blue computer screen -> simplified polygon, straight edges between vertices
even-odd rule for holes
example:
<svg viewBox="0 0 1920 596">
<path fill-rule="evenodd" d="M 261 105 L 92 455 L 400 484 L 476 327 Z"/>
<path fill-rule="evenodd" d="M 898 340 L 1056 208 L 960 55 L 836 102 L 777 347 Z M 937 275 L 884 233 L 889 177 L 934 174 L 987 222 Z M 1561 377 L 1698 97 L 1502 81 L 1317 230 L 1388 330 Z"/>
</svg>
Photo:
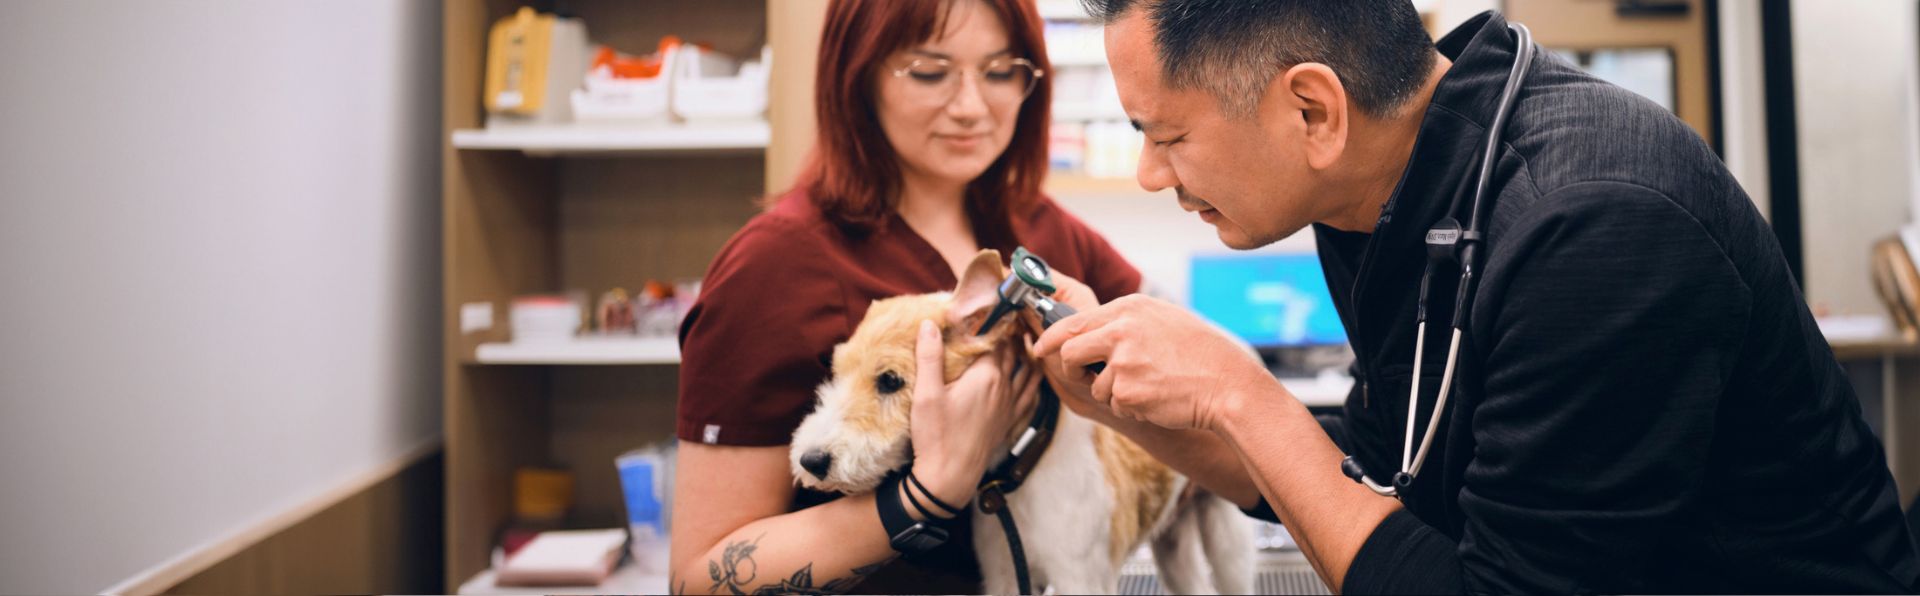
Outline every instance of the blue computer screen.
<svg viewBox="0 0 1920 596">
<path fill-rule="evenodd" d="M 1189 302 L 1197 312 L 1257 347 L 1289 347 L 1344 344 L 1347 336 L 1335 310 L 1317 256 L 1313 254 L 1247 254 L 1243 255 L 1198 255 L 1191 259 Z"/>
</svg>

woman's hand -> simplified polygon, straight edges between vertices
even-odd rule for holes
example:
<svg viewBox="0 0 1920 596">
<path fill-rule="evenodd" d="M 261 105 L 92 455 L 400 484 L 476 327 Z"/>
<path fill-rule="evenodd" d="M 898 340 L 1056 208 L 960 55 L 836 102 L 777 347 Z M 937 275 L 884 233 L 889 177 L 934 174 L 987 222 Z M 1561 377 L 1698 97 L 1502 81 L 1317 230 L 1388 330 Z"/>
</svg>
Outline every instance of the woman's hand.
<svg viewBox="0 0 1920 596">
<path fill-rule="evenodd" d="M 944 383 L 944 348 L 939 331 L 931 322 L 922 322 L 916 346 L 917 369 L 911 408 L 911 438 L 915 455 L 913 474 L 944 503 L 961 507 L 973 497 L 988 461 L 1002 447 L 1019 415 L 1030 410 L 1038 391 L 1038 376 L 1031 366 L 1021 366 L 1016 350 L 1004 349 L 975 360 L 953 384 Z"/>
</svg>

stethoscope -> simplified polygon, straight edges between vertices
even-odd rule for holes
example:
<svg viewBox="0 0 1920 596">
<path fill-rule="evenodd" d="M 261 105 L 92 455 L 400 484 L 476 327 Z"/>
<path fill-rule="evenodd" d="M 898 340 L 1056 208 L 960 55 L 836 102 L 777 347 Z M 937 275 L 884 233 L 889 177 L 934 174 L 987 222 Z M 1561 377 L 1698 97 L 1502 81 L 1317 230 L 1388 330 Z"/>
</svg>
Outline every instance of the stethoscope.
<svg viewBox="0 0 1920 596">
<path fill-rule="evenodd" d="M 1485 195 L 1493 170 L 1496 154 L 1522 81 L 1529 71 L 1534 51 L 1530 32 L 1523 24 L 1509 23 L 1508 27 L 1515 33 L 1518 43 L 1515 61 L 1511 68 L 1492 123 L 1488 130 L 1470 206 L 1471 214 L 1464 229 L 1453 215 L 1459 212 L 1461 194 L 1456 193 L 1445 217 L 1428 230 L 1425 241 L 1429 254 L 1418 292 L 1416 345 L 1401 466 L 1388 485 L 1384 486 L 1373 481 L 1354 457 L 1350 456 L 1341 461 L 1342 473 L 1382 496 L 1396 497 L 1411 484 L 1424 463 L 1442 415 L 1445 411 L 1456 367 L 1466 314 L 1469 310 L 1480 256 L 1476 247 L 1485 241 L 1482 230 L 1486 203 Z M 1417 416 L 1427 322 L 1429 283 L 1439 265 L 1458 263 L 1461 271 L 1451 323 L 1452 335 L 1437 400 L 1416 452 L 1414 448 L 1414 421 Z"/>
</svg>

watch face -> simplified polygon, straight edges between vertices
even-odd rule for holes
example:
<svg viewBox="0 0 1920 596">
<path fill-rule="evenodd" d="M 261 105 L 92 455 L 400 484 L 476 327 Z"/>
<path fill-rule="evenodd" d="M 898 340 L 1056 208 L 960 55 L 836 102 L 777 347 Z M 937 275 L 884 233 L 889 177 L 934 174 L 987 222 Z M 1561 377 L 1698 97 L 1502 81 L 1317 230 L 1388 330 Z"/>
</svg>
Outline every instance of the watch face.
<svg viewBox="0 0 1920 596">
<path fill-rule="evenodd" d="M 903 552 L 926 552 L 938 547 L 948 540 L 948 533 L 942 528 L 934 526 L 929 526 L 924 523 L 915 523 L 913 526 L 893 537 L 891 541 L 893 547 L 897 550 Z"/>
</svg>

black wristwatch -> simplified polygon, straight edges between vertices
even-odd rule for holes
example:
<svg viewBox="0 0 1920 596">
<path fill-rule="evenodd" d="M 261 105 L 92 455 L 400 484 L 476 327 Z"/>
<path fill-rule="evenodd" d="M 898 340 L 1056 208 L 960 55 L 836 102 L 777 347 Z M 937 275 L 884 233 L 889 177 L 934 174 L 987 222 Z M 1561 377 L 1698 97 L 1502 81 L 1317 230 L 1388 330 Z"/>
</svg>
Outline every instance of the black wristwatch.
<svg viewBox="0 0 1920 596">
<path fill-rule="evenodd" d="M 948 530 L 928 521 L 916 521 L 908 514 L 901 501 L 901 476 L 895 475 L 889 477 L 876 491 L 876 502 L 883 528 L 890 537 L 890 544 L 894 550 L 910 556 L 927 553 L 946 543 L 949 538 Z"/>
</svg>

